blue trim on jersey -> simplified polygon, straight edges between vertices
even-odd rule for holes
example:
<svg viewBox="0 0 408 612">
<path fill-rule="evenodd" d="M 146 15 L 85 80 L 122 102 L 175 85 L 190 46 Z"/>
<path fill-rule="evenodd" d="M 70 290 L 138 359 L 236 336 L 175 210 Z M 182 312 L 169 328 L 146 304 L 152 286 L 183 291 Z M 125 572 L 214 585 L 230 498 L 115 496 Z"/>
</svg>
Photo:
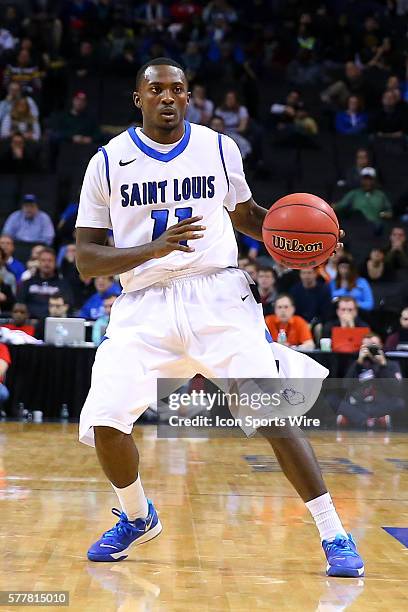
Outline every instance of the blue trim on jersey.
<svg viewBox="0 0 408 612">
<path fill-rule="evenodd" d="M 269 331 L 270 330 L 265 329 L 265 337 L 268 343 L 273 343 L 273 339 Z"/>
<path fill-rule="evenodd" d="M 109 174 L 109 161 L 107 153 L 105 148 L 100 146 L 99 150 L 103 153 L 105 161 L 105 169 L 107 184 L 108 184 L 109 196 L 111 195 L 110 172 Z"/>
<path fill-rule="evenodd" d="M 141 140 L 138 135 L 135 128 L 131 127 L 127 130 L 132 140 L 140 150 L 148 156 L 159 161 L 167 162 L 171 161 L 182 153 L 186 148 L 188 146 L 191 134 L 191 126 L 189 122 L 184 121 L 185 129 L 183 137 L 177 145 L 167 153 L 162 153 L 150 147 Z"/>
<path fill-rule="evenodd" d="M 222 142 L 222 138 L 221 134 L 218 134 L 218 143 L 220 154 L 221 159 L 226 179 L 228 188 L 228 192 L 230 187 L 230 183 L 226 167 L 223 153 Z"/>
</svg>

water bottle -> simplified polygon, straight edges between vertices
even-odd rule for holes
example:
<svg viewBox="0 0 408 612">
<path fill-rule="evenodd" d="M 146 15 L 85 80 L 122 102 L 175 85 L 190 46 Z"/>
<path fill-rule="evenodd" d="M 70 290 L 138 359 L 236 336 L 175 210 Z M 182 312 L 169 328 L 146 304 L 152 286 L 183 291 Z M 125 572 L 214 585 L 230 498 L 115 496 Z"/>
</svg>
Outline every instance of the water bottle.
<svg viewBox="0 0 408 612">
<path fill-rule="evenodd" d="M 286 344 L 287 340 L 287 335 L 285 329 L 281 328 L 278 333 L 277 342 L 280 344 Z"/>
<path fill-rule="evenodd" d="M 55 337 L 54 342 L 55 346 L 64 346 L 65 344 L 65 340 L 68 333 L 64 326 L 60 323 L 56 326 L 55 331 Z"/>
<path fill-rule="evenodd" d="M 18 420 L 21 421 L 25 421 L 26 417 L 26 416 L 28 412 L 25 408 L 25 406 L 23 402 L 20 402 L 18 405 Z"/>
<path fill-rule="evenodd" d="M 68 422 L 69 417 L 69 413 L 67 404 L 65 403 L 63 403 L 61 407 L 60 416 L 60 420 L 63 422 Z"/>
</svg>

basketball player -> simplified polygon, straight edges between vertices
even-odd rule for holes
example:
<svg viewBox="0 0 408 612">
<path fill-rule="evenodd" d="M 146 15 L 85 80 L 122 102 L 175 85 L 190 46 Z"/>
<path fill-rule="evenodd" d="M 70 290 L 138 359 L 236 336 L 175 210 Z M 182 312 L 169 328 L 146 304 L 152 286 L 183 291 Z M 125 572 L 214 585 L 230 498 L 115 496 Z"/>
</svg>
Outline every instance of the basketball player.
<svg viewBox="0 0 408 612">
<path fill-rule="evenodd" d="M 206 127 L 184 122 L 189 97 L 188 86 L 182 67 L 172 59 L 158 58 L 144 65 L 138 72 L 133 100 L 143 114 L 143 128 L 131 128 L 115 137 L 90 160 L 83 182 L 77 221 L 77 266 L 84 276 L 104 276 L 120 274 L 123 291 L 113 306 L 105 339 L 98 349 L 93 367 L 91 388 L 80 418 L 80 441 L 95 447 L 100 464 L 117 495 L 122 510 L 111 510 L 120 520 L 88 550 L 88 560 L 111 562 L 125 560 L 131 547 L 149 541 L 160 534 L 162 527 L 153 503 L 146 498 L 139 474 L 139 455 L 131 434 L 133 424 L 156 398 L 156 378 L 189 378 L 199 372 L 209 378 L 272 378 L 278 376 L 273 349 L 266 338 L 262 309 L 253 296 L 246 276 L 237 267 L 237 248 L 233 228 L 262 241 L 262 223 L 267 211 L 255 203 L 245 179 L 238 147 L 233 140 Z M 317 525 L 327 560 L 327 574 L 335 576 L 363 576 L 364 567 L 353 540 L 344 529 L 323 480 L 313 451 L 307 440 L 296 437 L 281 438 L 269 436 L 269 441 L 285 474 L 305 502 Z M 113 229 L 115 247 L 106 246 L 107 229 Z M 296 359 L 296 352 L 286 348 L 292 359 Z"/>
</svg>

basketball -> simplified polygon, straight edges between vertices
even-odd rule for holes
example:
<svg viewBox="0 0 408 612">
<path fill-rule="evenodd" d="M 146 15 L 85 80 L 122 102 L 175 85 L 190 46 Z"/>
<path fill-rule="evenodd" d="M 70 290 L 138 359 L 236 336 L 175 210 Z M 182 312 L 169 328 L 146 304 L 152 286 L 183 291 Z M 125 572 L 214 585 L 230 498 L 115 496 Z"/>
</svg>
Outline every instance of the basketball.
<svg viewBox="0 0 408 612">
<path fill-rule="evenodd" d="M 265 217 L 262 230 L 265 246 L 272 257 L 279 263 L 289 268 L 298 269 L 315 267 L 325 262 L 334 251 L 339 240 L 339 226 L 337 218 L 331 206 L 319 197 L 308 193 L 295 193 L 283 197 L 273 204 Z"/>
</svg>

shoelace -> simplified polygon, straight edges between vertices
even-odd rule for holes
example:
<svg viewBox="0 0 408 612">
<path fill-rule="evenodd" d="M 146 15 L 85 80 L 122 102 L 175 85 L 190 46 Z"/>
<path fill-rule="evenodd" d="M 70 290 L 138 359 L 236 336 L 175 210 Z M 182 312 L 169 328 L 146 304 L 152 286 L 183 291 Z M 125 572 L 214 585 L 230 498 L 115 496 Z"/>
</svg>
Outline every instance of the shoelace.
<svg viewBox="0 0 408 612">
<path fill-rule="evenodd" d="M 327 543 L 327 553 L 336 552 L 341 552 L 342 555 L 347 556 L 347 555 L 351 556 L 356 554 L 352 548 L 348 539 L 343 536 L 341 537 L 337 537 L 332 541 Z"/>
<path fill-rule="evenodd" d="M 130 522 L 126 514 L 122 512 L 116 508 L 112 508 L 112 512 L 115 516 L 119 517 L 119 520 L 114 527 L 107 531 L 103 534 L 103 538 L 108 537 L 113 537 L 117 535 L 124 534 L 127 536 L 133 535 L 132 534 L 139 529 L 135 525 Z"/>
</svg>

